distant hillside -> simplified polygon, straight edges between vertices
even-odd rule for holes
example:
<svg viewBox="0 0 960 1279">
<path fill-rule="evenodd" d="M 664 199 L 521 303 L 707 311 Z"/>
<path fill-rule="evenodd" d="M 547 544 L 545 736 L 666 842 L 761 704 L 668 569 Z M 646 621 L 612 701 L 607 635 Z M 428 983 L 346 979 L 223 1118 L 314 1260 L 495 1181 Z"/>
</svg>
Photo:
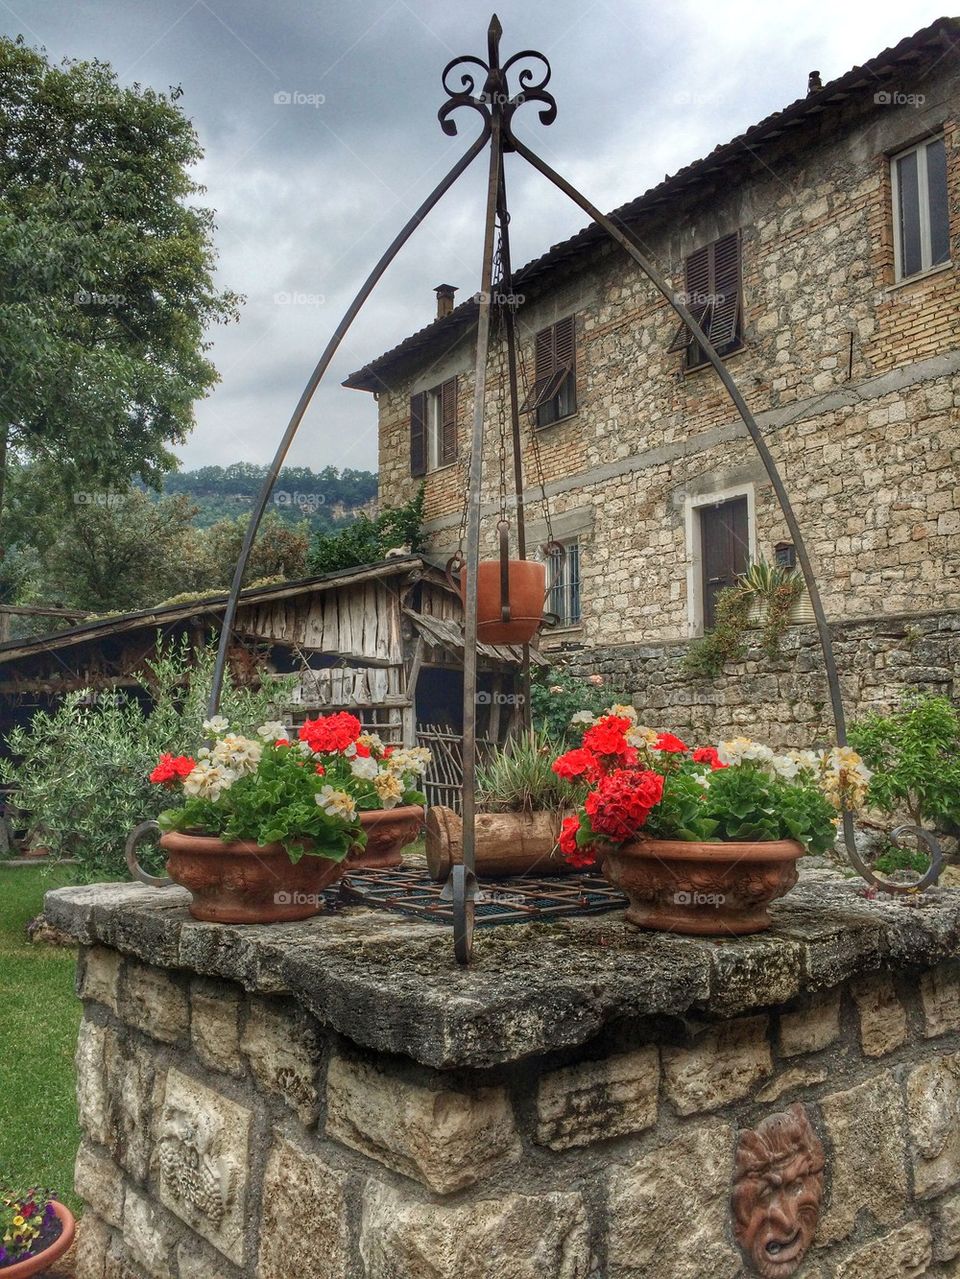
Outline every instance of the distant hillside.
<svg viewBox="0 0 960 1279">
<path fill-rule="evenodd" d="M 377 488 L 377 474 L 367 471 L 327 467 L 317 473 L 306 467 L 283 468 L 273 491 L 270 509 L 293 524 L 308 519 L 312 533 L 334 531 L 346 524 L 362 509 L 371 514 L 375 507 Z M 226 467 L 209 466 L 190 471 L 171 472 L 164 480 L 164 494 L 184 494 L 199 508 L 194 522 L 197 527 L 208 527 L 222 519 L 249 514 L 267 471 L 267 467 L 239 461 Z"/>
</svg>

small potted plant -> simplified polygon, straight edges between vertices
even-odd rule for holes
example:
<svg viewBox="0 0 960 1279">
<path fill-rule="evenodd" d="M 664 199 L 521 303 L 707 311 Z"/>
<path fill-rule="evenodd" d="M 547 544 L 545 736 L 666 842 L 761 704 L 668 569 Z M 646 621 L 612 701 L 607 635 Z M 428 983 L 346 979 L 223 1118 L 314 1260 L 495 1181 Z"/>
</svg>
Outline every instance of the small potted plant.
<svg viewBox="0 0 960 1279">
<path fill-rule="evenodd" d="M 229 722 L 218 716 L 203 725 L 213 744 L 198 751 L 196 758 L 163 754 L 149 780 L 179 794 L 183 802 L 160 813 L 158 821 L 169 876 L 192 892 L 191 912 L 196 919 L 225 923 L 287 922 L 311 917 L 323 908 L 322 891 L 338 878 L 350 849 L 366 843 L 356 801 L 337 774 L 331 776 L 308 742 L 290 742 L 281 723 L 263 724 L 256 739 L 229 732 Z M 341 725 L 339 740 L 346 747 L 347 730 Z"/>
<path fill-rule="evenodd" d="M 715 935 L 753 933 L 770 927 L 769 905 L 797 883 L 796 860 L 806 852 L 823 853 L 834 843 L 839 806 L 860 807 L 870 775 L 857 754 L 847 749 L 822 752 L 794 751 L 780 755 L 746 737 L 692 750 L 676 736 L 639 727 L 625 715 L 608 715 L 594 722 L 584 734 L 582 746 L 559 757 L 553 765 L 558 775 L 591 785 L 582 807 L 563 823 L 559 848 L 573 865 L 585 865 L 601 854 L 604 875 L 630 898 L 626 919 L 636 926 L 685 933 Z"/>
<path fill-rule="evenodd" d="M 431 752 L 424 747 L 403 748 L 385 745 L 377 733 L 364 732 L 358 719 L 347 712 L 306 721 L 299 732 L 300 742 L 310 749 L 313 758 L 328 783 L 352 796 L 365 837 L 350 850 L 349 867 L 390 868 L 403 864 L 402 849 L 417 839 L 423 824 L 426 799 L 418 781 L 432 760 Z"/>
<path fill-rule="evenodd" d="M 28 1279 L 41 1274 L 67 1252 L 73 1241 L 76 1223 L 71 1211 L 45 1191 L 32 1189 L 23 1194 L 0 1189 L 0 1274 L 5 1279 Z"/>
</svg>

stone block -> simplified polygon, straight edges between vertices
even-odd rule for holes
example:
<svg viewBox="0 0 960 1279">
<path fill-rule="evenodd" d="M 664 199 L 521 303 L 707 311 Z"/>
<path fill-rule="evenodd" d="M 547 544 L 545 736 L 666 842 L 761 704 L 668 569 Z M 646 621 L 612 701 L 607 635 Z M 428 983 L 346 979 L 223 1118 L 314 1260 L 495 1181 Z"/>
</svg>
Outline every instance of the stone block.
<svg viewBox="0 0 960 1279">
<path fill-rule="evenodd" d="M 654 1045 L 632 1052 L 610 1056 L 603 1060 L 579 1063 L 549 1072 L 540 1079 L 537 1094 L 537 1143 L 559 1150 L 643 1131 L 657 1123 L 659 1072 L 658 1052 Z"/>
<path fill-rule="evenodd" d="M 906 1041 L 908 1032 L 906 1011 L 896 993 L 892 978 L 889 973 L 877 973 L 855 980 L 850 984 L 859 1015 L 861 1047 L 865 1056 L 880 1057 L 893 1051 Z"/>
<path fill-rule="evenodd" d="M 900 1090 L 888 1072 L 853 1088 L 826 1096 L 820 1104 L 832 1154 L 827 1158 L 830 1181 L 830 1203 L 821 1219 L 817 1239 L 819 1244 L 833 1243 L 850 1235 L 860 1210 L 867 1209 L 880 1224 L 890 1223 L 900 1215 L 907 1190 L 903 1132 L 904 1108 Z"/>
<path fill-rule="evenodd" d="M 239 991 L 230 984 L 198 980 L 191 984 L 190 1008 L 191 1020 L 190 1026 L 192 1047 L 199 1060 L 208 1068 L 232 1075 L 242 1075 L 246 1071 L 240 1051 L 239 1016 Z"/>
<path fill-rule="evenodd" d="M 935 1256 L 938 1261 L 947 1262 L 960 1256 L 960 1193 L 942 1199 L 936 1209 L 936 1233 Z"/>
<path fill-rule="evenodd" d="M 102 1146 L 109 1146 L 111 1141 L 110 1099 L 104 1065 L 105 1047 L 108 1038 L 115 1040 L 114 1032 L 85 1019 L 80 1025 L 75 1056 L 76 1088 L 79 1120 L 81 1127 L 91 1140 Z"/>
<path fill-rule="evenodd" d="M 131 1257 L 154 1279 L 176 1279 L 175 1266 L 177 1235 L 169 1219 L 160 1207 L 138 1191 L 128 1187 L 125 1196 L 123 1218 L 123 1240 L 125 1253 Z"/>
<path fill-rule="evenodd" d="M 915 1194 L 922 1199 L 935 1196 L 960 1183 L 960 1053 L 940 1055 L 917 1066 L 908 1077 L 906 1087 L 908 1122 L 913 1160 Z"/>
<path fill-rule="evenodd" d="M 318 1155 L 306 1152 L 278 1135 L 269 1156 L 263 1182 L 258 1279 L 344 1279 L 351 1279 L 350 1235 L 347 1217 L 347 1175 L 327 1165 Z"/>
<path fill-rule="evenodd" d="M 122 1226 L 124 1202 L 124 1184 L 122 1171 L 107 1155 L 84 1142 L 80 1145 L 75 1162 L 74 1181 L 74 1190 L 84 1203 L 110 1225 L 118 1228 Z"/>
<path fill-rule="evenodd" d="M 763 1104 L 770 1103 L 804 1088 L 824 1082 L 828 1075 L 827 1066 L 813 1067 L 796 1066 L 788 1069 L 775 1077 L 756 1093 L 756 1102 Z"/>
<path fill-rule="evenodd" d="M 932 1254 L 930 1231 L 926 1225 L 919 1222 L 911 1222 L 859 1248 L 838 1265 L 836 1272 L 837 1279 L 918 1279 L 927 1274 Z"/>
<path fill-rule="evenodd" d="M 216 1254 L 214 1250 L 192 1236 L 178 1244 L 177 1253 L 178 1279 L 233 1279 L 238 1274 L 234 1267 Z"/>
<path fill-rule="evenodd" d="M 924 1016 L 924 1033 L 927 1038 L 960 1031 L 960 962 L 952 960 L 935 967 L 922 975 L 920 986 L 921 998 Z"/>
<path fill-rule="evenodd" d="M 401 1173 L 417 1179 L 442 1195 L 477 1183 L 497 1168 L 520 1157 L 521 1148 L 507 1092 L 498 1086 L 468 1091 L 441 1084 L 434 1087 L 337 1054 L 330 1062 L 327 1084 L 327 1135 Z"/>
<path fill-rule="evenodd" d="M 241 1046 L 258 1081 L 264 1088 L 282 1097 L 299 1115 L 303 1124 L 310 1125 L 316 1122 L 318 1111 L 318 1094 L 315 1081 L 321 1058 L 320 1040 L 306 1018 L 292 1002 L 267 1000 L 259 997 L 251 1001 L 248 1017 L 241 1038 Z"/>
<path fill-rule="evenodd" d="M 700 1279 L 708 1274 L 713 1279 L 732 1279 L 741 1273 L 739 1252 L 728 1242 L 733 1158 L 733 1132 L 729 1125 L 715 1122 L 687 1128 L 669 1144 L 658 1147 L 629 1166 L 614 1168 L 610 1175 L 608 1208 L 610 1224 L 607 1279 Z"/>
<path fill-rule="evenodd" d="M 824 995 L 805 1000 L 801 1006 L 781 1014 L 779 1019 L 780 1039 L 780 1052 L 786 1058 L 822 1050 L 834 1042 L 839 1035 L 840 990 L 833 990 Z"/>
<path fill-rule="evenodd" d="M 75 1279 L 104 1279 L 106 1262 L 111 1242 L 111 1232 L 109 1226 L 92 1209 L 86 1208 L 78 1222 L 74 1253 Z"/>
<path fill-rule="evenodd" d="M 164 970 L 143 964 L 128 962 L 121 984 L 118 1014 L 122 1020 L 142 1031 L 153 1038 L 174 1044 L 186 1036 L 189 1025 L 189 1012 L 187 996 L 184 991 Z"/>
<path fill-rule="evenodd" d="M 243 1265 L 247 1191 L 250 1168 L 250 1133 L 252 1114 L 248 1109 L 212 1090 L 179 1070 L 174 1068 L 167 1073 L 162 1105 L 154 1121 L 160 1201 L 191 1228 L 236 1265 Z"/>
<path fill-rule="evenodd" d="M 666 1096 L 680 1115 L 687 1115 L 716 1109 L 751 1094 L 758 1082 L 774 1073 L 767 1035 L 768 1019 L 762 1016 L 742 1019 L 710 1027 L 699 1034 L 691 1046 L 663 1048 L 662 1055 Z"/>
<path fill-rule="evenodd" d="M 371 1178 L 364 1191 L 360 1233 L 360 1249 L 364 1279 L 547 1279 L 590 1279 L 593 1273 L 587 1216 L 582 1197 L 577 1193 L 505 1194 L 461 1204 L 441 1205 L 419 1202 Z"/>
<path fill-rule="evenodd" d="M 103 1004 L 116 1014 L 118 1010 L 118 987 L 123 958 L 120 952 L 104 946 L 93 946 L 82 952 L 78 969 L 77 993 L 81 999 L 94 1001 Z"/>
</svg>

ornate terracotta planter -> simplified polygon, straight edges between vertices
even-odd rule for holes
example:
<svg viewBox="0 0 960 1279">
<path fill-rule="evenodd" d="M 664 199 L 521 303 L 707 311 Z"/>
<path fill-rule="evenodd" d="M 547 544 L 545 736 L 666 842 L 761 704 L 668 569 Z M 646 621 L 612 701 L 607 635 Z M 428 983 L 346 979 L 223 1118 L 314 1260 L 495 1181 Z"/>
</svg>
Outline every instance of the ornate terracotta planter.
<svg viewBox="0 0 960 1279">
<path fill-rule="evenodd" d="M 345 864 L 347 871 L 351 868 L 386 869 L 403 865 L 402 849 L 417 839 L 424 820 L 424 807 L 415 805 L 409 805 L 387 810 L 373 810 L 360 813 L 361 824 L 367 836 L 366 847 L 352 850 Z"/>
<path fill-rule="evenodd" d="M 340 877 L 345 863 L 307 854 L 294 865 L 280 843 L 263 847 L 251 842 L 227 843 L 216 837 L 169 832 L 162 836 L 160 844 L 168 854 L 167 871 L 171 879 L 189 889 L 194 896 L 189 908 L 194 919 L 219 923 L 258 923 L 291 922 L 312 917 L 323 909 L 322 891 Z"/>
<path fill-rule="evenodd" d="M 481 642 L 493 644 L 522 644 L 532 640 L 541 624 L 546 593 L 546 569 L 544 564 L 534 561 L 512 559 L 508 561 L 508 595 L 510 606 L 510 622 L 503 622 L 501 614 L 501 602 L 500 559 L 480 561 L 478 568 L 477 588 L 478 602 L 478 638 Z M 465 602 L 465 572 L 460 571 L 460 598 Z"/>
<path fill-rule="evenodd" d="M 76 1226 L 76 1221 L 71 1211 L 64 1205 L 56 1201 L 50 1201 L 62 1228 L 59 1236 L 50 1246 L 35 1255 L 0 1270 L 3 1279 L 28 1279 L 32 1276 L 40 1276 L 69 1250 L 73 1242 Z"/>
<path fill-rule="evenodd" d="M 630 903 L 625 919 L 636 927 L 698 935 L 723 935 L 752 933 L 766 930 L 772 922 L 767 909 L 772 901 L 788 892 L 798 880 L 796 861 L 805 851 L 797 841 L 705 843 L 648 839 L 607 851 L 603 865 L 604 876 L 628 896 Z"/>
</svg>

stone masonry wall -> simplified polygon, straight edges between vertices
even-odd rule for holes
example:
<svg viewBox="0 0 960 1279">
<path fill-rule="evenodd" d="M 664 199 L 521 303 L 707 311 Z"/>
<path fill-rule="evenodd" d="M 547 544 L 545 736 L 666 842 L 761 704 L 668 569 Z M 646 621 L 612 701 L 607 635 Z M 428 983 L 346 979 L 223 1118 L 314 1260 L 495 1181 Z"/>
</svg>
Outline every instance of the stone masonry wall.
<svg viewBox="0 0 960 1279">
<path fill-rule="evenodd" d="M 832 971 L 819 971 L 820 993 L 792 996 L 796 947 L 753 939 L 758 1009 L 725 1019 L 722 999 L 708 1016 L 637 1017 L 613 1025 L 588 1044 L 487 1069 L 434 1070 L 401 1057 L 364 1050 L 326 1028 L 287 996 L 246 993 L 237 983 L 154 967 L 103 945 L 84 949 L 77 979 L 85 1010 L 76 1060 L 83 1141 L 76 1164 L 76 1190 L 85 1202 L 76 1279 L 635 1279 L 731 1279 L 747 1275 L 731 1232 L 730 1195 L 736 1133 L 801 1100 L 826 1150 L 826 1197 L 814 1248 L 797 1273 L 804 1279 L 899 1279 L 960 1274 L 960 963 L 951 960 L 930 969 L 884 968 L 843 979 L 856 965 L 853 940 Z M 209 942 L 239 951 L 227 932 L 209 929 Z"/>
<path fill-rule="evenodd" d="M 721 677 L 691 679 L 682 668 L 688 644 L 611 644 L 554 654 L 560 666 L 581 677 L 601 673 L 615 701 L 621 692 L 635 704 L 645 723 L 709 742 L 743 734 L 772 745 L 802 748 L 834 739 L 833 723 L 818 634 L 814 625 L 791 626 L 784 637 L 779 661 L 766 657 L 749 635 L 746 659 L 728 665 Z M 905 615 L 837 624 L 832 638 L 849 722 L 873 711 L 888 712 L 910 691 L 930 692 L 960 699 L 960 612 L 926 615 Z"/>
</svg>

